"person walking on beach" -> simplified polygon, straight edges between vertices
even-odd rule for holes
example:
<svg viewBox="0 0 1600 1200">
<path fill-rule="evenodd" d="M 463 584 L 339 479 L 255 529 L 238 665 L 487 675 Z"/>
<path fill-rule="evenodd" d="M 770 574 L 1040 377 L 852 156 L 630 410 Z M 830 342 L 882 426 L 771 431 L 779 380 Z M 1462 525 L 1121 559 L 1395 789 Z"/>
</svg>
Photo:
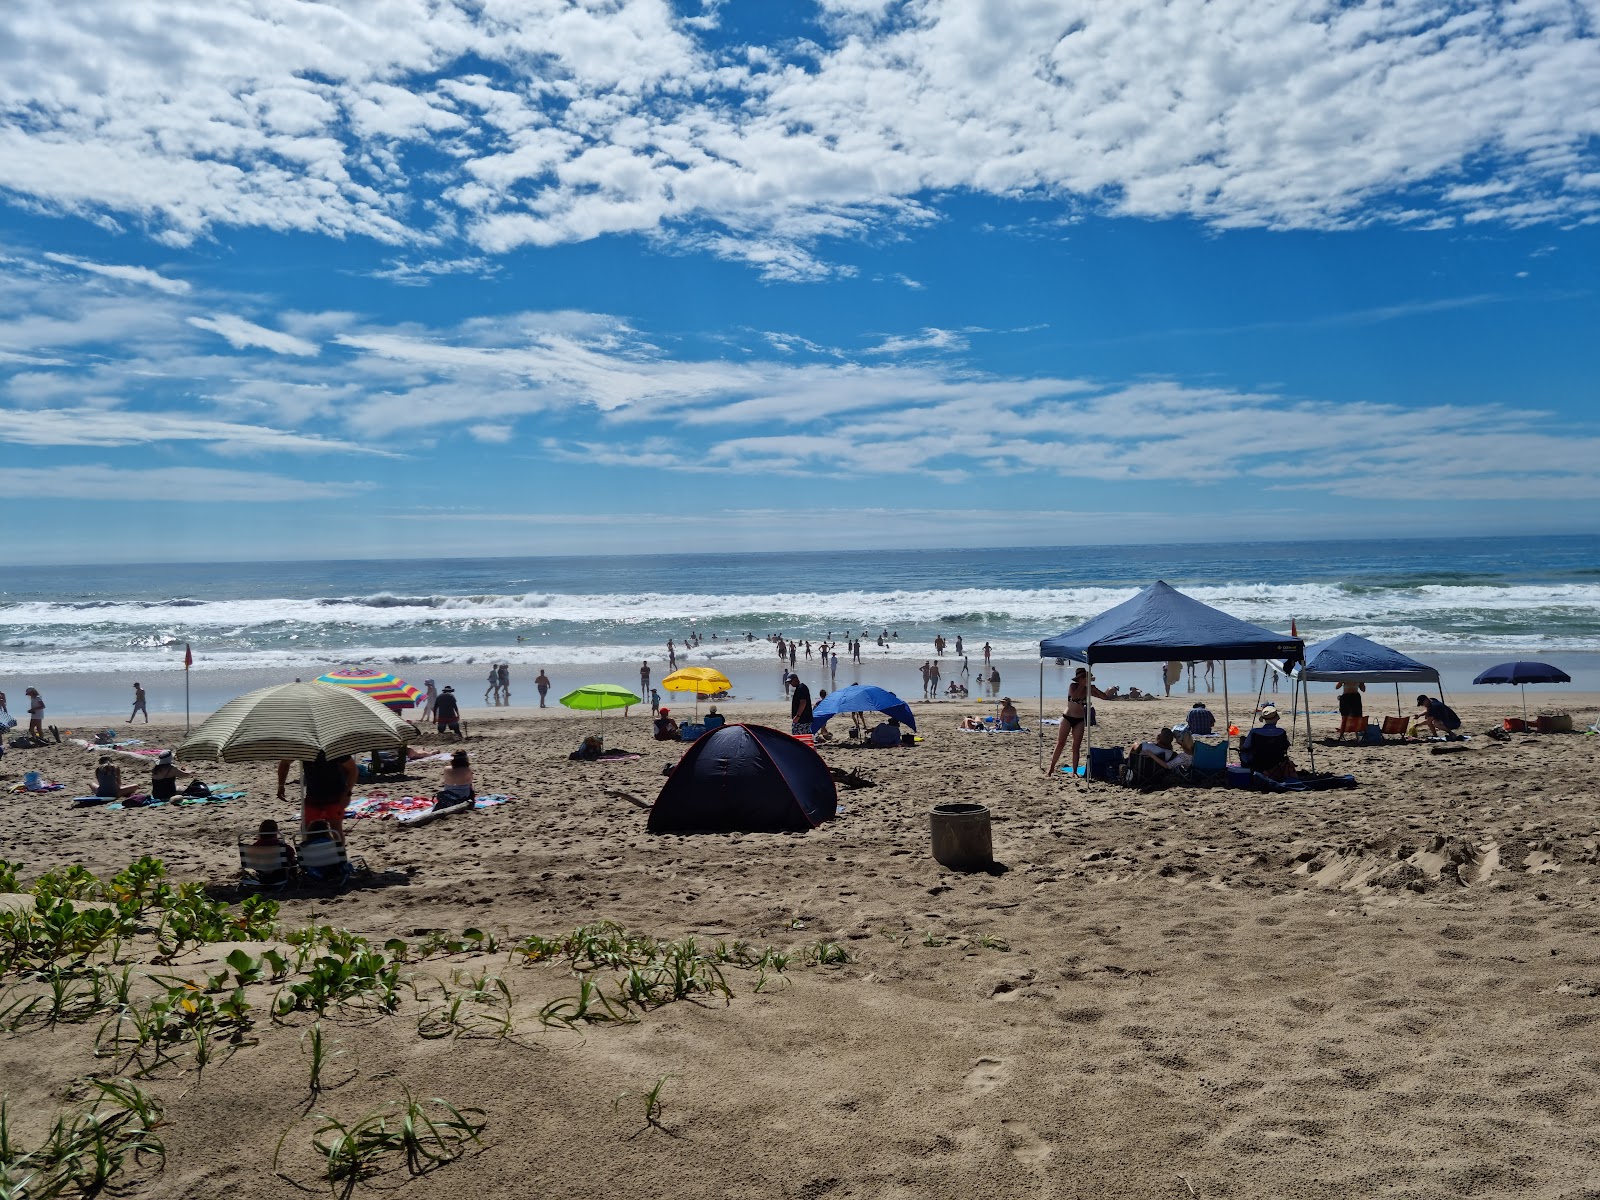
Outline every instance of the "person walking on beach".
<svg viewBox="0 0 1600 1200">
<path fill-rule="evenodd" d="M 424 704 L 420 719 L 425 724 L 433 719 L 438 696 L 435 680 L 429 678 L 424 680 L 425 691 Z"/>
<path fill-rule="evenodd" d="M 542 667 L 535 680 L 535 685 L 539 695 L 539 708 L 546 708 L 546 696 L 551 684 L 543 668 Z"/>
<path fill-rule="evenodd" d="M 938 699 L 941 677 L 941 673 L 937 659 L 929 663 L 929 699 Z"/>
<path fill-rule="evenodd" d="M 964 656 L 963 639 L 959 633 L 956 637 L 954 645 L 954 652 L 956 656 Z"/>
<path fill-rule="evenodd" d="M 652 717 L 658 715 L 660 708 L 660 693 L 654 688 L 648 689 L 648 697 L 651 707 Z"/>
<path fill-rule="evenodd" d="M 134 693 L 133 708 L 129 718 L 129 724 L 133 723 L 135 716 L 142 712 L 145 716 L 145 723 L 149 723 L 146 694 L 139 682 L 135 681 L 133 685 Z"/>
<path fill-rule="evenodd" d="M 925 661 L 919 668 L 921 678 L 922 698 L 927 700 L 929 691 L 930 679 L 929 663 Z"/>
<path fill-rule="evenodd" d="M 677 659 L 674 640 L 670 638 L 667 644 L 669 670 L 676 670 L 677 666 Z"/>
<path fill-rule="evenodd" d="M 830 652 L 829 664 L 830 684 L 836 686 L 837 674 L 838 658 L 836 650 Z"/>
<path fill-rule="evenodd" d="M 788 654 L 789 665 L 792 670 L 797 664 L 797 656 L 796 643 L 792 641 L 789 643 Z"/>
<path fill-rule="evenodd" d="M 45 712 L 45 704 L 40 693 L 33 687 L 27 687 L 24 694 L 29 697 L 28 711 L 29 715 L 28 735 L 37 739 L 44 740 L 44 733 L 43 720 Z"/>
<path fill-rule="evenodd" d="M 506 706 L 510 706 L 510 671 L 508 662 L 503 662 L 499 665 L 497 676 L 499 689 L 501 697 L 501 703 Z"/>
<path fill-rule="evenodd" d="M 498 664 L 491 663 L 488 673 L 486 690 L 484 696 L 485 705 L 492 704 L 498 706 L 499 696 L 499 687 Z"/>
</svg>

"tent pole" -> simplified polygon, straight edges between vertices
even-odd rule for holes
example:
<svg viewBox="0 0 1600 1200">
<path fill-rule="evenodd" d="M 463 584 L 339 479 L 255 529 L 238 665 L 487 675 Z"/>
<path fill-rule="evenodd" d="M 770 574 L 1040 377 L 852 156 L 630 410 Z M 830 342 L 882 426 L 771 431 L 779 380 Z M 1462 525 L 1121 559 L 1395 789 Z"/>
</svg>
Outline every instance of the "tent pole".
<svg viewBox="0 0 1600 1200">
<path fill-rule="evenodd" d="M 1044 743 L 1043 732 L 1043 696 L 1044 662 L 1041 656 L 1039 668 L 1039 683 L 1038 714 L 1036 721 L 1038 736 L 1038 757 L 1039 765 L 1043 770 L 1043 747 Z"/>
<path fill-rule="evenodd" d="M 1085 712 L 1084 724 L 1085 730 L 1085 752 L 1083 762 L 1085 782 L 1092 780 L 1088 773 L 1088 762 L 1093 749 L 1094 710 L 1093 706 L 1094 696 L 1094 682 L 1092 668 L 1092 659 L 1085 659 L 1089 677 L 1086 681 Z"/>
<path fill-rule="evenodd" d="M 1312 735 L 1311 712 L 1309 705 L 1309 681 L 1301 680 L 1305 695 L 1305 710 L 1308 741 L 1309 769 L 1315 773 L 1315 753 Z"/>
<path fill-rule="evenodd" d="M 1403 716 L 1401 704 L 1401 697 L 1398 679 L 1395 684 L 1397 711 L 1397 716 Z"/>
<path fill-rule="evenodd" d="M 1224 694 L 1224 708 L 1225 716 L 1224 721 L 1225 743 L 1232 746 L 1231 737 L 1228 732 L 1232 727 L 1229 705 L 1228 674 L 1227 669 L 1227 659 L 1222 659 L 1222 671 Z"/>
</svg>

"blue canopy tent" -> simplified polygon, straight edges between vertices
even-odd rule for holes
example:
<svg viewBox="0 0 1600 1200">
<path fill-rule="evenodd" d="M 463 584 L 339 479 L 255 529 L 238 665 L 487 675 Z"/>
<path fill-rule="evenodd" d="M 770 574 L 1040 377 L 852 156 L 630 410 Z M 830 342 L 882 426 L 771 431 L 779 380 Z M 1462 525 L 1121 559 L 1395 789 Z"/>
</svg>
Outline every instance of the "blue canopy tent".
<svg viewBox="0 0 1600 1200">
<path fill-rule="evenodd" d="M 1040 720 L 1043 716 L 1044 658 L 1069 659 L 1086 664 L 1208 659 L 1223 661 L 1224 729 L 1231 725 L 1228 707 L 1227 660 L 1254 659 L 1300 662 L 1305 646 L 1300 638 L 1286 636 L 1241 620 L 1182 593 L 1159 580 L 1129 600 L 1111 608 L 1077 628 L 1040 642 Z M 1085 728 L 1092 744 L 1092 725 Z M 1042 728 L 1039 757 L 1043 758 Z"/>
<path fill-rule="evenodd" d="M 1303 662 L 1285 667 L 1297 683 L 1295 704 L 1297 720 L 1300 689 L 1305 689 L 1309 743 L 1310 731 L 1310 703 L 1307 685 L 1311 682 L 1393 682 L 1396 691 L 1397 713 L 1403 714 L 1399 689 L 1402 683 L 1433 683 L 1443 695 L 1439 671 L 1400 652 L 1355 634 L 1346 632 L 1305 647 Z"/>
</svg>

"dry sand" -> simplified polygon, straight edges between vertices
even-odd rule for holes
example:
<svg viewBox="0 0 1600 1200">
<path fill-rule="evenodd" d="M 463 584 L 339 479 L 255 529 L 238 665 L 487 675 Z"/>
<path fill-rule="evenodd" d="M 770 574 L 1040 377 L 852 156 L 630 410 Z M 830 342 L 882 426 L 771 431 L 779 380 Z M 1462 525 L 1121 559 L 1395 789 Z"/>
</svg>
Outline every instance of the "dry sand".
<svg viewBox="0 0 1600 1200">
<path fill-rule="evenodd" d="M 348 1119 L 409 1088 L 488 1111 L 487 1151 L 403 1186 L 413 1197 L 759 1197 L 1600 1195 L 1600 933 L 1596 739 L 1577 734 L 1472 741 L 1442 756 L 1426 745 L 1319 749 L 1318 767 L 1357 774 L 1359 790 L 1279 795 L 1177 788 L 1148 795 L 1042 775 L 1034 736 L 961 735 L 953 726 L 974 704 L 918 705 L 925 743 L 897 751 L 824 748 L 829 763 L 860 769 L 880 786 L 841 793 L 843 816 L 809 835 L 647 836 L 642 811 L 604 792 L 610 786 L 652 798 L 671 751 L 612 721 L 609 743 L 642 751 L 639 762 L 580 765 L 564 757 L 594 720 L 551 712 L 472 723 L 479 789 L 515 792 L 516 803 L 416 829 L 352 821 L 352 847 L 397 882 L 332 898 L 285 900 L 284 920 L 339 924 L 376 939 L 476 926 L 512 939 L 605 918 L 651 934 L 798 946 L 825 937 L 849 947 L 848 966 L 800 968 L 759 993 L 736 971 L 731 1004 L 671 1004 L 630 1025 L 550 1032 L 532 1018 L 540 1005 L 575 988 L 558 967 L 465 957 L 424 966 L 435 976 L 491 964 L 515 993 L 521 1042 L 419 1039 L 415 1014 L 331 1023 L 350 1082 L 323 1095 L 318 1107 Z M 150 1085 L 168 1103 L 167 1168 L 135 1189 L 137 1196 L 294 1196 L 270 1164 L 286 1128 L 285 1170 L 314 1190 L 299 1019 L 197 1075 L 168 1073 Z M 85 789 L 95 757 L 74 747 L 8 754 L 7 779 L 32 766 L 77 787 L 52 796 L 4 796 L 0 855 L 36 870 L 76 862 L 107 872 L 146 852 L 165 858 L 176 878 L 226 879 L 238 831 L 292 811 L 273 798 L 268 767 L 201 767 L 208 782 L 249 787 L 248 800 L 215 808 L 74 812 L 61 797 Z M 67 1105 L 95 1063 L 82 1029 L 60 1027 L 0 1039 L 0 1087 L 32 1117 Z M 989 803 L 1000 874 L 954 875 L 929 858 L 928 806 L 950 799 Z M 1125 743 L 1182 714 L 1173 702 L 1100 704 L 1102 737 Z M 1503 696 L 1458 705 L 1475 735 L 1513 707 Z M 637 1094 L 665 1075 L 661 1129 L 645 1126 Z M 1571 697 L 1580 729 L 1597 717 L 1594 697 Z M 416 790 L 432 790 L 441 763 L 412 769 Z M 215 954 L 170 968 L 194 976 Z M 174 730 L 152 725 L 150 740 L 170 745 Z M 361 1190 L 405 1182 L 401 1171 Z"/>
</svg>

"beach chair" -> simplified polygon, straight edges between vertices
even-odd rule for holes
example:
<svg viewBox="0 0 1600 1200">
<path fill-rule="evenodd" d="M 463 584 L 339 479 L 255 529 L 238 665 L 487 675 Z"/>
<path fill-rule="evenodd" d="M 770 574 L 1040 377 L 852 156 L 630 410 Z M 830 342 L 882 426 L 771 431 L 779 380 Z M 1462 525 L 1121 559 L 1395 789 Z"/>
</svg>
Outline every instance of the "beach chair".
<svg viewBox="0 0 1600 1200">
<path fill-rule="evenodd" d="M 1339 734 L 1340 738 L 1349 733 L 1357 735 L 1358 741 L 1364 734 L 1368 724 L 1368 719 L 1364 716 L 1341 716 Z"/>
<path fill-rule="evenodd" d="M 239 834 L 238 847 L 242 882 L 261 891 L 281 891 L 288 885 L 293 873 L 293 860 L 287 844 L 257 845 L 258 831 L 250 831 Z"/>
<path fill-rule="evenodd" d="M 1195 740 L 1191 770 L 1191 782 L 1196 786 L 1207 787 L 1225 785 L 1227 778 L 1229 743 L 1225 741 L 1216 743 Z"/>
<path fill-rule="evenodd" d="M 679 725 L 679 737 L 682 742 L 694 742 L 708 730 L 704 723 L 684 722 Z"/>
<path fill-rule="evenodd" d="M 1137 753 L 1128 762 L 1125 783 L 1143 792 L 1155 791 L 1170 786 L 1180 785 L 1187 782 L 1183 775 L 1177 770 L 1164 766 L 1146 754 Z"/>
<path fill-rule="evenodd" d="M 1403 738 L 1407 736 L 1411 722 L 1411 718 L 1401 715 L 1385 716 L 1382 721 L 1381 732 L 1383 736 Z"/>
<path fill-rule="evenodd" d="M 365 862 L 359 858 L 352 859 L 344 842 L 329 838 L 316 838 L 300 842 L 296 849 L 296 859 L 300 874 L 306 879 L 315 883 L 336 886 L 343 886 L 359 875 L 371 874 Z"/>
</svg>

